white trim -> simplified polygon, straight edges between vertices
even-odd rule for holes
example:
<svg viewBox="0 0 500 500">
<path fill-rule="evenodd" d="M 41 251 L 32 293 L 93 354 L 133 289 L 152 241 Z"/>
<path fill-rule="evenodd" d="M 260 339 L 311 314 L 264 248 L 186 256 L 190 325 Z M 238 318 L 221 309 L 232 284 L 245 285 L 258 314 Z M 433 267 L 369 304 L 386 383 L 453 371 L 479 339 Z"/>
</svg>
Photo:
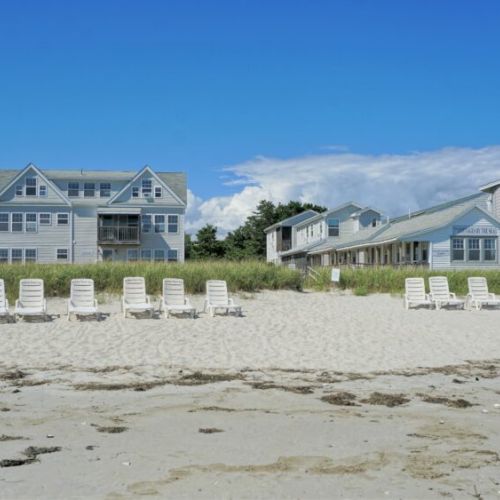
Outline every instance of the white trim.
<svg viewBox="0 0 500 500">
<path fill-rule="evenodd" d="M 68 212 L 59 212 L 55 214 L 56 216 L 56 226 L 69 226 L 69 219 L 70 213 Z M 67 218 L 68 222 L 66 224 L 62 223 L 59 223 L 59 215 L 66 215 L 68 219 Z"/>
<path fill-rule="evenodd" d="M 0 247 L 0 251 L 6 250 L 7 252 L 7 261 L 5 262 L 1 262 L 0 260 L 0 264 L 9 264 L 10 262 L 10 248 L 6 247 Z"/>
<path fill-rule="evenodd" d="M 58 262 L 64 262 L 69 263 L 70 261 L 70 252 L 68 247 L 56 247 L 55 250 L 55 261 Z M 60 250 L 65 250 L 67 253 L 67 257 L 65 260 L 59 259 L 58 258 L 58 251 Z"/>
<path fill-rule="evenodd" d="M 51 226 L 52 224 L 52 213 L 50 212 L 39 212 L 38 215 L 38 225 L 41 226 Z M 43 215 L 48 215 L 49 217 L 49 222 L 47 223 L 42 223 L 41 220 L 41 216 Z"/>
<path fill-rule="evenodd" d="M 25 226 L 25 233 L 38 233 L 38 213 L 36 212 L 26 212 L 25 215 L 24 228 Z M 35 217 L 35 222 L 34 220 L 35 226 L 35 231 L 28 231 L 28 215 L 34 215 Z M 31 221 L 29 222 L 33 223 L 33 221 Z"/>
<path fill-rule="evenodd" d="M 5 212 L 1 211 L 0 214 L 6 214 L 7 216 L 7 230 L 5 231 L 0 231 L 0 235 L 2 233 L 10 233 L 11 231 L 11 215 L 10 217 L 11 212 Z M 4 221 L 3 223 L 5 223 Z"/>
</svg>

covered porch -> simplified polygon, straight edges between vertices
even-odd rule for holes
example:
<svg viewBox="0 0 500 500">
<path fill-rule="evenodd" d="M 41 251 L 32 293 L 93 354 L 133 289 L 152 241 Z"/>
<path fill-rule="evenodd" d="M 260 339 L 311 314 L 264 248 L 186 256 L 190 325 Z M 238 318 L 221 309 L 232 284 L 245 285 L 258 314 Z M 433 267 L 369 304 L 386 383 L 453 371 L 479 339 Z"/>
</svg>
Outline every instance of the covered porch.
<svg viewBox="0 0 500 500">
<path fill-rule="evenodd" d="M 129 208 L 123 209 L 113 209 L 105 208 L 97 210 L 98 238 L 98 243 L 101 245 L 140 244 L 140 209 Z"/>
</svg>

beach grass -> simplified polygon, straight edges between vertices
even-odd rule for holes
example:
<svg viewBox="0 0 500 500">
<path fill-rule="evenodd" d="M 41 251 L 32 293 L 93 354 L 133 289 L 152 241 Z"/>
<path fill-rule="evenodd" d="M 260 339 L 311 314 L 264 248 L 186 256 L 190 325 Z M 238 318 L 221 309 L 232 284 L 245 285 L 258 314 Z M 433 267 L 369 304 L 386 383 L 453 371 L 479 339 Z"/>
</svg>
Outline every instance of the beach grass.
<svg viewBox="0 0 500 500">
<path fill-rule="evenodd" d="M 219 261 L 195 261 L 183 263 L 156 263 L 146 262 L 126 263 L 110 262 L 91 264 L 32 264 L 18 265 L 0 264 L 0 278 L 4 279 L 9 300 L 17 299 L 19 280 L 25 278 L 40 278 L 44 280 L 46 297 L 54 296 L 65 297 L 69 295 L 71 278 L 90 278 L 94 280 L 96 293 L 121 294 L 123 278 L 129 276 L 145 276 L 148 294 L 157 295 L 161 294 L 162 280 L 167 277 L 184 279 L 186 292 L 191 294 L 204 292 L 207 279 L 219 279 L 227 281 L 229 290 L 233 292 L 253 292 L 265 289 L 275 290 L 282 289 L 301 290 L 303 283 L 302 275 L 297 271 L 255 260 L 237 262 L 217 260 Z"/>
</svg>

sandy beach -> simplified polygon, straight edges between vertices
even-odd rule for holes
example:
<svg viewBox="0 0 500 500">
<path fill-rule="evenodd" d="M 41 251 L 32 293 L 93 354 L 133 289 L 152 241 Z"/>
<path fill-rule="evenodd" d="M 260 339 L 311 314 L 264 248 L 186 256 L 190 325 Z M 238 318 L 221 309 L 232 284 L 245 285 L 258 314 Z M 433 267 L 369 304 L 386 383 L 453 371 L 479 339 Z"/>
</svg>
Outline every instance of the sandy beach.
<svg viewBox="0 0 500 500">
<path fill-rule="evenodd" d="M 281 291 L 238 295 L 244 318 L 200 315 L 197 319 L 123 319 L 116 297 L 101 298 L 102 321 L 66 321 L 64 299 L 50 299 L 48 305 L 53 321 L 37 323 L 0 324 L 0 498 L 137 498 L 143 496 L 170 498 L 469 498 L 500 497 L 500 469 L 498 425 L 500 414 L 500 311 L 404 310 L 401 298 L 382 295 L 360 297 L 339 293 L 302 293 Z M 192 303 L 202 310 L 202 297 L 195 296 Z"/>
</svg>

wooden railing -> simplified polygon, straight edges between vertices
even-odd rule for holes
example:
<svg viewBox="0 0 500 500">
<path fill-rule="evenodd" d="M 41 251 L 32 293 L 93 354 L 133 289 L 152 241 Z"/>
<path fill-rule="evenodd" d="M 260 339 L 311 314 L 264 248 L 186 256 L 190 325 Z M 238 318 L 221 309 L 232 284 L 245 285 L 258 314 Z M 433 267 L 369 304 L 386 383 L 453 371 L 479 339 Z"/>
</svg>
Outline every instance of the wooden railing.
<svg viewBox="0 0 500 500">
<path fill-rule="evenodd" d="M 98 228 L 98 242 L 101 244 L 123 244 L 127 243 L 132 244 L 140 244 L 140 234 L 138 226 L 103 226 Z"/>
</svg>

